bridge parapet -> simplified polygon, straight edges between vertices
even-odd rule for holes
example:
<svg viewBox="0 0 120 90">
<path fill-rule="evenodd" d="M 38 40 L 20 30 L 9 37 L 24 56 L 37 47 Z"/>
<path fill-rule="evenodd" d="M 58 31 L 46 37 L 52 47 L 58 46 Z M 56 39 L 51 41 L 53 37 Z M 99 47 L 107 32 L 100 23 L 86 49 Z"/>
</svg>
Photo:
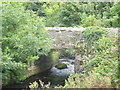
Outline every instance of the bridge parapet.
<svg viewBox="0 0 120 90">
<path fill-rule="evenodd" d="M 46 31 L 47 29 L 49 33 L 53 40 L 53 44 L 52 49 L 55 49 L 68 48 L 66 49 L 70 48 L 74 48 L 80 44 L 84 41 L 82 33 L 82 31 L 86 29 L 87 28 L 80 27 L 82 28 L 70 27 L 46 27 Z M 109 32 L 113 31 L 114 32 L 118 32 L 118 28 L 105 28 L 111 31 Z"/>
<path fill-rule="evenodd" d="M 66 27 L 46 27 L 46 28 L 49 32 L 50 35 L 54 41 L 53 43 L 53 47 L 51 47 L 55 49 L 66 48 L 75 48 L 77 44 L 78 46 L 78 43 L 83 42 L 83 38 L 82 31 L 86 28 L 76 28 L 68 27 L 70 28 Z"/>
</svg>

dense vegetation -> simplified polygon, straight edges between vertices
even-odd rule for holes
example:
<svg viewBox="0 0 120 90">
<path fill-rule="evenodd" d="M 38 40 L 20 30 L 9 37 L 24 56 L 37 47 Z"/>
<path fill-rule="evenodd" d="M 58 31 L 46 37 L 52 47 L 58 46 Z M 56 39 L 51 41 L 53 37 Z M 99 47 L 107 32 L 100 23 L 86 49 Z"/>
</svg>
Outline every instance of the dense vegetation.
<svg viewBox="0 0 120 90">
<path fill-rule="evenodd" d="M 25 4 L 26 8 L 27 9 L 31 10 L 37 13 L 38 16 L 42 17 L 45 24 L 45 26 L 55 26 L 70 27 L 68 26 L 77 27 L 82 27 L 95 26 L 110 27 L 120 27 L 119 19 L 120 15 L 119 8 L 120 8 L 119 1 L 118 3 L 108 2 L 65 2 L 67 3 L 61 2 L 46 2 L 42 3 L 42 2 L 40 3 L 27 3 Z"/>
<path fill-rule="evenodd" d="M 9 83 L 16 82 L 20 81 L 25 79 L 24 71 L 25 72 L 27 66 L 30 65 L 33 61 L 38 59 L 40 55 L 47 55 L 50 49 L 50 39 L 47 32 L 44 28 L 43 24 L 41 22 L 40 18 L 32 12 L 24 9 L 23 4 L 21 3 L 3 3 L 3 20 L 2 24 L 3 28 L 2 36 L 3 34 L 2 49 L 3 54 L 2 57 L 2 63 L 3 71 L 2 69 L 3 78 L 3 82 L 5 85 Z"/>
<path fill-rule="evenodd" d="M 86 60 L 86 64 L 84 66 L 84 73 L 78 74 L 74 74 L 70 76 L 66 82 L 65 87 L 61 86 L 58 88 L 116 88 L 114 87 L 118 88 L 120 87 L 119 78 L 119 70 L 118 65 L 119 67 L 118 52 L 118 40 L 117 42 L 118 37 L 115 33 L 111 35 L 106 29 L 99 27 L 89 27 L 84 31 L 83 32 L 85 40 L 85 41 L 84 45 L 83 45 L 77 49 L 77 52 L 81 54 L 82 54 L 82 59 L 85 60 Z M 81 53 L 81 50 L 85 50 L 83 51 Z"/>
<path fill-rule="evenodd" d="M 119 53 L 118 49 L 119 45 L 118 41 L 118 37 L 115 32 L 112 34 L 104 28 L 115 28 L 120 27 L 120 2 L 77 2 L 79 3 L 73 2 L 41 2 L 23 3 L 13 2 L 11 3 L 2 3 L 2 13 L 3 11 L 2 19 L 3 17 L 2 26 L 2 65 L 2 73 L 3 85 L 9 85 L 7 84 L 17 83 L 26 78 L 27 68 L 34 63 L 34 61 L 38 59 L 41 55 L 47 55 L 50 50 L 51 44 L 51 40 L 47 32 L 44 27 L 87 27 L 85 31 L 82 32 L 84 36 L 85 42 L 80 47 L 76 47 L 77 49 L 76 51 L 68 50 L 69 54 L 76 53 L 82 54 L 82 58 L 87 62 L 84 66 L 84 73 L 76 74 L 71 75 L 66 82 L 65 86 L 60 86 L 56 88 L 94 88 L 98 87 L 100 88 L 104 87 L 109 88 L 113 87 L 120 88 L 119 69 L 120 71 L 119 62 L 119 56 L 118 58 Z M 53 59 L 56 59 L 55 55 Z"/>
</svg>

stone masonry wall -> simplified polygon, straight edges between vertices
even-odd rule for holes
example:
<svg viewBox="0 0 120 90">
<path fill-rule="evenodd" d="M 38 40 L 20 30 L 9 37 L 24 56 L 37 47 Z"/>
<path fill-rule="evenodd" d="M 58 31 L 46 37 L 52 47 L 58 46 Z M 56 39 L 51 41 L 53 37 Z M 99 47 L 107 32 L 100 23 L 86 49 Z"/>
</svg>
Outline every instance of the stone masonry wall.
<svg viewBox="0 0 120 90">
<path fill-rule="evenodd" d="M 82 31 L 86 29 L 84 28 L 80 27 L 82 28 L 67 27 L 46 27 L 46 31 L 47 29 L 49 33 L 53 40 L 53 44 L 52 48 L 54 49 L 67 48 L 75 48 L 75 47 L 78 43 L 79 42 L 83 42 L 83 40 Z M 105 28 L 111 31 L 110 32 L 110 33 L 117 32 L 118 32 L 118 28 Z"/>
<path fill-rule="evenodd" d="M 62 49 L 66 48 L 64 49 L 68 48 L 66 49 L 71 48 L 75 48 L 75 46 L 81 44 L 82 41 L 82 44 L 84 40 L 83 38 L 82 31 L 86 29 L 85 28 L 81 28 L 65 27 L 46 27 L 46 28 L 48 31 L 50 35 L 54 41 L 53 43 L 53 47 L 51 48 L 56 49 Z M 84 70 L 84 63 L 85 63 L 83 59 L 82 61 L 81 55 L 76 53 L 75 60 L 74 68 L 75 72 L 76 73 L 82 73 Z M 111 32 L 108 33 L 113 34 L 111 33 L 116 32 L 117 37 L 118 35 L 118 30 L 120 29 L 116 28 L 105 28 L 107 29 Z M 77 43 L 80 42 L 79 44 Z"/>
</svg>

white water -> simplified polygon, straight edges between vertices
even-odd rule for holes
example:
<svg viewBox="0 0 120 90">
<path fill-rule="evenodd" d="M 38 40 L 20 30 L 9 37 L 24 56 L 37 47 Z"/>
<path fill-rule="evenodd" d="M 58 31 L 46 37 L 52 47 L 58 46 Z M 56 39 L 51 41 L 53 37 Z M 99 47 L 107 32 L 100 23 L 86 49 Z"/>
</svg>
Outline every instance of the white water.
<svg viewBox="0 0 120 90">
<path fill-rule="evenodd" d="M 66 64 L 68 68 L 62 69 L 57 69 L 54 65 L 51 70 L 51 75 L 62 76 L 68 76 L 72 73 L 74 73 L 74 60 L 70 59 L 64 59 L 66 58 L 62 59 L 59 59 L 59 62 L 57 63 L 62 63 Z"/>
</svg>

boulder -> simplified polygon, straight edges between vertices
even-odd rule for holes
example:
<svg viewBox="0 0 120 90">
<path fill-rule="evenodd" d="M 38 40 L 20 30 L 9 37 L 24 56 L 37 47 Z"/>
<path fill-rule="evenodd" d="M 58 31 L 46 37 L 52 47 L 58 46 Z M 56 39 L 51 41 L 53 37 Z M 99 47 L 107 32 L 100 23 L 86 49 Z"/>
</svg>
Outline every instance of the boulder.
<svg viewBox="0 0 120 90">
<path fill-rule="evenodd" d="M 68 68 L 66 64 L 62 63 L 61 64 L 57 64 L 55 67 L 58 69 L 63 69 Z"/>
</svg>

